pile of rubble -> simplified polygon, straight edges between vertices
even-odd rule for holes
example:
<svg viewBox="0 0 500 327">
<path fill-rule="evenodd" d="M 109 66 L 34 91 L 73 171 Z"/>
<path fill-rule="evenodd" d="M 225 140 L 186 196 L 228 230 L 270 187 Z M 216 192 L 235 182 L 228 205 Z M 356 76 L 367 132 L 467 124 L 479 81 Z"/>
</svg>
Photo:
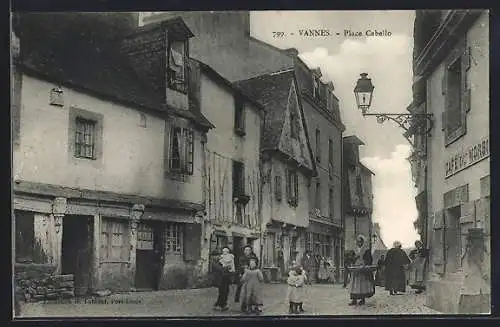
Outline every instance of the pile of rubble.
<svg viewBox="0 0 500 327">
<path fill-rule="evenodd" d="M 55 267 L 49 265 L 37 264 L 16 264 L 15 269 L 16 292 L 22 293 L 25 301 L 30 301 L 51 300 L 63 298 L 71 298 L 75 296 L 74 291 L 74 275 L 54 275 Z"/>
</svg>

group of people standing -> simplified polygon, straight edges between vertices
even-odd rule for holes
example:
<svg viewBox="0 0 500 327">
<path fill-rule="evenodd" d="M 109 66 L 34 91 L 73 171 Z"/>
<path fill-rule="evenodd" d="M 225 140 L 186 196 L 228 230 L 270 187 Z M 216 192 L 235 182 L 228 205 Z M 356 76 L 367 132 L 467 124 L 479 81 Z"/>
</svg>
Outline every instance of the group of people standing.
<svg viewBox="0 0 500 327">
<path fill-rule="evenodd" d="M 218 297 L 213 309 L 224 311 L 228 309 L 228 301 L 230 286 L 234 281 L 237 285 L 235 295 L 235 302 L 241 302 L 241 310 L 244 312 L 253 312 L 258 313 L 262 311 L 261 284 L 265 281 L 262 272 L 258 267 L 258 259 L 250 245 L 244 246 L 243 255 L 238 259 L 238 264 L 236 267 L 234 255 L 230 253 L 230 249 L 227 247 L 222 248 L 222 253 L 213 264 L 214 271 L 219 274 Z"/>
<path fill-rule="evenodd" d="M 350 300 L 349 305 L 363 305 L 367 299 L 375 295 L 375 286 L 383 286 L 392 295 L 397 295 L 405 292 L 408 284 L 420 294 L 425 288 L 424 275 L 428 252 L 420 241 L 415 242 L 416 248 L 407 255 L 400 242 L 396 241 L 388 252 L 378 260 L 377 265 L 373 265 L 372 249 L 365 236 L 359 235 L 356 240 L 356 249 L 345 253 L 345 262 L 344 287 L 347 287 L 347 283 L 350 276 Z M 247 245 L 236 266 L 234 256 L 228 247 L 224 247 L 221 254 L 214 264 L 214 270 L 219 273 L 219 294 L 213 309 L 222 310 L 227 310 L 230 285 L 234 281 L 237 285 L 235 295 L 235 302 L 241 302 L 241 311 L 247 313 L 258 313 L 262 312 L 263 303 L 261 295 L 261 290 L 264 279 L 263 273 L 259 268 L 259 261 L 251 246 Z M 288 275 L 287 282 L 288 288 L 286 297 L 289 304 L 289 313 L 295 314 L 303 312 L 304 287 L 317 275 L 317 259 L 308 251 L 304 255 L 300 265 L 294 261 Z M 410 268 L 410 277 L 407 281 L 406 271 Z"/>
<path fill-rule="evenodd" d="M 422 241 L 415 241 L 415 249 L 407 255 L 399 241 L 394 242 L 393 247 L 387 252 L 386 256 L 381 256 L 377 263 L 376 267 L 372 266 L 373 260 L 370 249 L 363 235 L 359 235 L 356 241 L 357 246 L 356 250 L 346 254 L 345 259 L 347 271 L 344 277 L 344 287 L 347 287 L 347 281 L 350 275 L 351 280 L 350 285 L 350 295 L 351 301 L 348 305 L 361 305 L 365 304 L 365 299 L 372 297 L 375 293 L 375 285 L 385 287 L 391 296 L 405 293 L 407 285 L 416 290 L 417 295 L 425 290 L 425 282 L 424 275 L 428 254 L 428 250 L 423 247 Z M 406 271 L 409 271 L 409 278 L 407 278 Z M 373 275 L 373 270 L 376 271 L 374 279 Z"/>
<path fill-rule="evenodd" d="M 377 263 L 376 285 L 385 287 L 391 295 L 397 295 L 401 293 L 405 293 L 407 284 L 418 294 L 425 290 L 425 272 L 429 251 L 425 249 L 422 242 L 417 240 L 415 243 L 415 248 L 407 255 L 403 249 L 400 242 L 394 242 L 393 247 L 387 252 L 386 256 L 381 256 Z"/>
</svg>

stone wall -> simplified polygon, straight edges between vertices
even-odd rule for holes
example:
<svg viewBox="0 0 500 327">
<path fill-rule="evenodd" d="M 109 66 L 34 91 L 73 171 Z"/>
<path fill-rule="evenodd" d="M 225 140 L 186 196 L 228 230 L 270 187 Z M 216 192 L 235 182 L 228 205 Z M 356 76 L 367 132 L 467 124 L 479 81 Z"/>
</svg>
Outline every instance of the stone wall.
<svg viewBox="0 0 500 327">
<path fill-rule="evenodd" d="M 15 273 L 14 277 L 16 289 L 16 295 L 19 300 L 23 300 L 27 302 L 45 300 L 54 300 L 60 298 L 71 298 L 75 296 L 74 289 L 73 275 L 54 275 L 56 267 L 52 265 L 25 263 L 27 264 L 17 263 L 15 266 Z"/>
</svg>

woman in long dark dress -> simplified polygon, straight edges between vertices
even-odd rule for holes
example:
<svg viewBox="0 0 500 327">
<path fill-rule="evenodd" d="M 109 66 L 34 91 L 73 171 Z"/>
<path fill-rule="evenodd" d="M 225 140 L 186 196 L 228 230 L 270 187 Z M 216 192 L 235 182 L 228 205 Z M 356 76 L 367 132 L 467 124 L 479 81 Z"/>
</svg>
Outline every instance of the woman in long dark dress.
<svg viewBox="0 0 500 327">
<path fill-rule="evenodd" d="M 418 240 L 415 243 L 415 249 L 410 252 L 409 256 L 412 261 L 411 265 L 410 276 L 410 287 L 415 290 L 417 294 L 422 293 L 425 289 L 425 269 L 427 261 L 428 253 L 427 249 L 423 248 L 423 243 Z"/>
<path fill-rule="evenodd" d="M 226 259 L 231 256 L 229 247 L 224 247 L 222 252 L 224 253 L 219 257 L 218 256 L 218 261 L 214 261 L 214 269 L 218 275 L 219 279 L 218 288 L 218 297 L 214 306 L 214 310 L 220 310 L 224 311 L 228 310 L 227 301 L 228 303 L 228 297 L 230 286 L 234 272 L 234 260 L 232 264 L 226 264 Z M 234 257 L 233 255 L 233 261 Z"/>
<path fill-rule="evenodd" d="M 389 291 L 391 295 L 398 295 L 399 292 L 404 293 L 406 290 L 406 281 L 405 266 L 409 264 L 410 260 L 405 252 L 401 249 L 402 245 L 399 241 L 395 241 L 392 248 L 387 252 L 385 262 L 385 289 Z"/>
<path fill-rule="evenodd" d="M 375 288 L 372 271 L 363 268 L 364 266 L 371 265 L 373 260 L 372 258 L 371 251 L 365 237 L 363 235 L 359 235 L 356 241 L 357 245 L 357 249 L 355 251 L 355 260 L 353 265 L 351 274 L 352 278 L 351 280 L 350 295 L 351 301 L 348 305 L 354 305 L 358 304 L 361 305 L 365 304 L 365 299 L 372 297 L 375 293 Z"/>
</svg>

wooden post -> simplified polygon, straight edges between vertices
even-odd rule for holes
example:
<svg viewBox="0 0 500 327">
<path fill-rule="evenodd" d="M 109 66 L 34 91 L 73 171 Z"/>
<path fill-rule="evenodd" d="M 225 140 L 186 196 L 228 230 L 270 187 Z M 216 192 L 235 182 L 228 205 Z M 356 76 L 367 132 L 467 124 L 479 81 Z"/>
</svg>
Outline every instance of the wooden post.
<svg viewBox="0 0 500 327">
<path fill-rule="evenodd" d="M 96 290 L 100 288 L 101 281 L 100 276 L 101 271 L 100 268 L 100 251 L 101 241 L 100 237 L 101 233 L 100 234 L 101 226 L 101 215 L 96 213 L 93 217 L 92 239 L 91 256 L 92 260 L 91 263 L 92 267 L 91 286 L 92 290 Z"/>
</svg>

